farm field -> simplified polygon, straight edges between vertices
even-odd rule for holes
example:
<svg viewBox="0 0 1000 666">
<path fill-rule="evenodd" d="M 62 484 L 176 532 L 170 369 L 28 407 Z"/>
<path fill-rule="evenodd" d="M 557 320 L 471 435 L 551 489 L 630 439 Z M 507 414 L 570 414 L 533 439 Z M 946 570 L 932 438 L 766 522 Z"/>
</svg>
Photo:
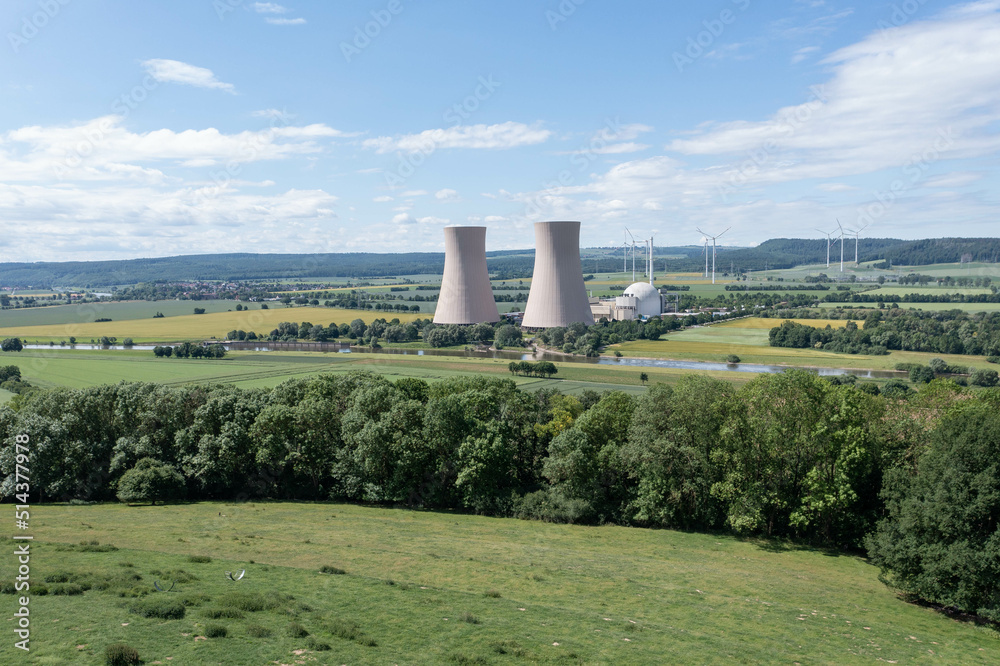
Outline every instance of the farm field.
<svg viewBox="0 0 1000 666">
<path fill-rule="evenodd" d="M 163 300 L 159 301 L 137 301 L 90 303 L 4 310 L 0 311 L 0 328 L 43 325 L 91 323 L 97 318 L 109 318 L 114 321 L 129 320 L 152 319 L 157 312 L 162 312 L 165 317 L 192 315 L 194 307 L 205 308 L 207 313 L 224 312 L 235 309 L 237 302 L 230 300 Z M 255 310 L 260 309 L 260 303 L 244 304 Z"/>
<path fill-rule="evenodd" d="M 234 329 L 252 330 L 265 334 L 284 321 L 321 323 L 327 325 L 332 322 L 345 323 L 359 318 L 368 322 L 381 317 L 408 322 L 421 317 L 421 313 L 399 313 L 319 307 L 283 307 L 272 304 L 268 310 L 230 311 L 159 318 L 83 323 L 51 324 L 32 326 L 0 326 L 0 337 L 21 337 L 33 342 L 62 341 L 73 335 L 81 342 L 106 336 L 122 339 L 129 336 L 136 342 L 172 342 L 221 338 Z"/>
<path fill-rule="evenodd" d="M 777 542 L 744 541 L 732 537 L 612 526 L 592 527 L 323 503 L 204 503 L 152 507 L 112 504 L 83 506 L 45 505 L 34 507 L 31 582 L 36 588 L 45 578 L 111 586 L 70 596 L 31 595 L 32 657 L 45 664 L 102 664 L 105 646 L 122 640 L 137 649 L 145 663 L 505 663 L 514 661 L 620 664 L 735 662 L 863 663 L 938 660 L 947 663 L 988 664 L 996 657 L 997 633 L 903 601 L 877 580 L 877 571 L 858 556 L 836 555 Z M 144 618 L 128 608 L 184 601 L 188 604 L 178 619 Z M 0 645 L 0 662 L 18 662 L 11 640 Z M 208 625 L 224 626 L 228 636 L 206 638 Z M 229 581 L 222 572 L 247 570 L 240 582 Z M 153 582 L 168 583 L 178 581 L 170 592 L 155 592 Z M 134 589 L 143 598 L 120 598 L 115 592 Z M 321 567 L 334 567 L 343 575 L 320 574 Z"/>
<path fill-rule="evenodd" d="M 983 295 L 992 293 L 990 289 L 980 288 L 933 286 L 914 286 L 885 287 L 865 292 L 867 295 L 878 296 L 905 296 L 909 294 L 936 295 L 956 294 L 973 295 Z"/>
<path fill-rule="evenodd" d="M 245 387 L 271 388 L 289 379 L 324 373 L 340 373 L 355 370 L 366 370 L 380 373 L 390 378 L 413 377 L 431 381 L 472 374 L 489 374 L 513 379 L 522 388 L 529 390 L 552 388 L 574 395 L 588 389 L 602 391 L 612 389 L 635 393 L 646 390 L 639 375 L 646 373 L 650 382 L 672 383 L 691 371 L 673 369 L 575 363 L 557 363 L 558 375 L 552 379 L 512 376 L 507 368 L 508 360 L 429 356 L 352 353 L 286 352 L 232 352 L 223 359 L 163 359 L 154 357 L 150 351 L 102 350 L 27 350 L 16 354 L 9 354 L 2 357 L 3 364 L 19 365 L 25 381 L 43 388 L 65 387 L 78 388 L 122 381 L 155 382 L 171 385 L 191 383 L 222 383 Z M 747 382 L 753 376 L 743 373 L 709 372 L 713 376 L 737 382 Z"/>
</svg>

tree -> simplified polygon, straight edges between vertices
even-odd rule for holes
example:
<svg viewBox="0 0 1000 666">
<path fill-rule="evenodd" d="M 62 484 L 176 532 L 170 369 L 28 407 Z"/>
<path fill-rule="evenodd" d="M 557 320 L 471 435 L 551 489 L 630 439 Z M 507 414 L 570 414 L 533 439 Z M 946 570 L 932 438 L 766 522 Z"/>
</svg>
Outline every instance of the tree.
<svg viewBox="0 0 1000 666">
<path fill-rule="evenodd" d="M 649 378 L 647 373 L 645 372 L 641 372 L 639 376 L 641 382 L 644 386 L 647 383 Z"/>
<path fill-rule="evenodd" d="M 521 346 L 522 342 L 522 332 L 519 328 L 510 324 L 504 324 L 499 327 L 494 334 L 495 346 L 499 349 L 506 347 L 517 346 Z"/>
<path fill-rule="evenodd" d="M 935 376 L 935 371 L 931 367 L 925 366 L 919 366 L 912 369 L 909 374 L 910 381 L 916 384 L 926 384 L 933 380 Z"/>
<path fill-rule="evenodd" d="M 13 351 L 20 352 L 23 348 L 21 340 L 15 337 L 16 338 L 8 338 L 0 342 L 0 350 L 6 352 Z"/>
<path fill-rule="evenodd" d="M 866 541 L 870 558 L 881 569 L 883 581 L 896 588 L 925 600 L 977 614 L 992 621 L 1000 621 L 1000 594 L 996 582 L 1000 574 L 1000 436 L 1000 416 L 995 405 L 986 400 L 960 400 L 941 420 L 933 432 L 929 448 L 918 460 L 914 469 L 898 468 L 888 473 L 883 494 L 888 515 Z"/>
<path fill-rule="evenodd" d="M 970 382 L 974 385 L 986 387 L 992 387 L 997 385 L 1000 378 L 996 370 L 988 369 L 980 369 L 973 372 L 970 378 Z"/>
<path fill-rule="evenodd" d="M 198 315 L 203 314 L 206 312 L 206 308 L 194 308 L 194 314 Z"/>
<path fill-rule="evenodd" d="M 127 503 L 148 501 L 154 505 L 158 501 L 169 501 L 182 498 L 185 490 L 184 478 L 173 466 L 151 458 L 143 458 L 137 462 L 135 467 L 128 471 L 119 479 L 117 495 L 119 500 Z"/>
</svg>

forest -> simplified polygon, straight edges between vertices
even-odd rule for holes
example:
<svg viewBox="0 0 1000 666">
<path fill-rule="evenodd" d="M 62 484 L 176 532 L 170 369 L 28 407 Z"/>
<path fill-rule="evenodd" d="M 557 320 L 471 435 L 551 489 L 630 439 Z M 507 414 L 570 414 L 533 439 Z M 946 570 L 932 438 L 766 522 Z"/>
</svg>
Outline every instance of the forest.
<svg viewBox="0 0 1000 666">
<path fill-rule="evenodd" d="M 934 601 L 1000 620 L 1000 602 L 995 585 L 998 545 L 990 539 L 1000 515 L 1000 391 L 970 391 L 940 379 L 898 398 L 878 395 L 799 371 L 758 377 L 742 386 L 691 374 L 673 386 L 655 385 L 638 398 L 616 391 L 572 397 L 550 390 L 528 393 L 506 378 L 462 377 L 436 383 L 357 372 L 288 381 L 272 389 L 120 383 L 84 389 L 49 390 L 18 396 L 0 411 L 0 469 L 5 497 L 15 495 L 16 435 L 30 433 L 33 501 L 113 501 L 127 472 L 129 501 L 273 498 L 365 502 L 554 521 L 732 532 L 738 535 L 794 539 L 838 549 L 867 549 L 890 583 Z M 135 487 L 147 488 L 145 497 L 134 496 Z"/>
</svg>

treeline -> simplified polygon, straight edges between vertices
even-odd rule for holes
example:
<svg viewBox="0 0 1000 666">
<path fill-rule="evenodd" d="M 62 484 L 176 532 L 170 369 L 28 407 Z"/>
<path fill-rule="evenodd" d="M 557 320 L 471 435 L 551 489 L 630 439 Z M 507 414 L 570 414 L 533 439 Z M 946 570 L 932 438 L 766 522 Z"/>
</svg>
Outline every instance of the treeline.
<svg viewBox="0 0 1000 666">
<path fill-rule="evenodd" d="M 33 501 L 113 500 L 128 470 L 177 471 L 183 483 L 167 489 L 191 500 L 273 498 L 371 502 L 555 521 L 730 531 L 736 534 L 794 538 L 841 548 L 866 546 L 891 583 L 933 601 L 998 619 L 1000 610 L 989 552 L 1000 520 L 1000 394 L 993 389 L 970 394 L 951 383 L 936 381 L 908 399 L 892 399 L 833 383 L 801 370 L 757 377 L 741 387 L 705 376 L 688 375 L 674 386 L 656 385 L 638 398 L 617 391 L 574 398 L 553 391 L 523 392 L 510 379 L 457 377 L 431 385 L 411 377 L 398 380 L 357 372 L 289 381 L 273 389 L 129 384 L 46 391 L 15 397 L 13 406 L 0 407 L 0 489 L 6 498 L 15 494 L 15 435 L 29 433 Z M 138 500 L 158 500 L 154 487 Z"/>
<path fill-rule="evenodd" d="M 939 312 L 930 312 L 890 309 L 869 311 L 865 316 L 863 329 L 850 320 L 844 328 L 816 328 L 787 320 L 769 332 L 769 345 L 777 347 L 813 347 L 831 351 L 856 354 L 883 354 L 890 350 L 918 351 L 945 354 L 961 354 L 995 356 L 1000 354 L 1000 313 L 968 313 L 958 310 Z"/>
<path fill-rule="evenodd" d="M 955 278 L 948 276 L 940 278 L 922 274 L 911 274 L 899 277 L 897 281 L 899 285 L 906 285 L 913 284 L 926 285 L 933 282 L 941 286 L 949 286 L 970 287 L 989 288 L 992 284 L 992 278 L 988 277 L 959 277 Z"/>
<path fill-rule="evenodd" d="M 508 370 L 514 375 L 543 377 L 550 378 L 558 372 L 558 370 L 554 363 L 547 361 L 532 362 L 528 361 L 511 361 L 508 365 Z"/>
<path fill-rule="evenodd" d="M 725 286 L 726 291 L 754 292 L 775 291 L 828 291 L 830 288 L 822 284 L 802 285 L 804 284 L 790 284 L 786 286 L 778 285 L 748 285 L 730 284 Z"/>
<path fill-rule="evenodd" d="M 830 293 L 823 297 L 823 301 L 833 303 L 967 303 L 1000 303 L 1000 292 L 996 291 L 989 294 L 963 294 L 959 293 L 941 294 L 926 294 L 914 293 L 902 295 L 875 294 L 854 292 L 838 292 Z"/>
<path fill-rule="evenodd" d="M 159 358 L 167 358 L 171 357 L 180 358 L 223 358 L 226 354 L 226 348 L 221 344 L 213 344 L 205 345 L 186 342 L 176 346 L 165 345 L 165 346 L 156 345 L 152 350 L 154 355 Z"/>
<path fill-rule="evenodd" d="M 884 248 L 876 252 L 868 251 L 867 241 L 863 241 L 866 256 L 865 261 L 880 259 L 891 265 L 915 266 L 942 263 L 958 263 L 964 261 L 986 262 L 995 263 L 1000 259 L 1000 238 L 939 238 L 903 242 L 895 246 Z"/>
<path fill-rule="evenodd" d="M 684 324 L 676 318 L 669 317 L 664 320 L 659 318 L 652 318 L 646 321 L 610 321 L 603 319 L 589 327 L 581 323 L 574 323 L 567 327 L 552 327 L 538 333 L 538 338 L 544 345 L 555 348 L 566 353 L 581 354 L 591 357 L 599 356 L 602 348 L 608 345 L 632 340 L 643 339 L 658 340 L 663 333 L 680 328 Z"/>
</svg>

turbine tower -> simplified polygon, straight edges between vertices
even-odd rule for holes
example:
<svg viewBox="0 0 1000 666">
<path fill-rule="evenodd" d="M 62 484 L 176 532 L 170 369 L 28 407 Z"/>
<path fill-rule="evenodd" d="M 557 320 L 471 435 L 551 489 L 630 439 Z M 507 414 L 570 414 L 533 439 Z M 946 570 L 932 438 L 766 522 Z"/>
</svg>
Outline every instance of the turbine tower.
<svg viewBox="0 0 1000 666">
<path fill-rule="evenodd" d="M 470 324 L 499 321 L 500 317 L 493 294 L 487 268 L 485 249 L 486 227 L 463 227 L 453 226 L 444 228 L 445 240 L 445 263 L 441 289 L 433 320 L 434 324 Z"/>
<path fill-rule="evenodd" d="M 860 233 L 870 225 L 866 225 L 860 228 L 853 232 L 855 236 L 856 241 L 855 248 L 855 267 L 858 267 L 859 263 L 858 258 L 859 260 L 858 253 L 859 239 Z"/>
<path fill-rule="evenodd" d="M 534 270 L 522 324 L 526 328 L 564 327 L 579 321 L 588 326 L 594 323 L 582 274 L 579 243 L 580 221 L 549 221 L 534 223 L 536 242 Z"/>
<path fill-rule="evenodd" d="M 844 230 L 840 223 L 838 218 L 837 220 L 838 225 L 840 232 L 840 239 L 839 237 L 841 248 L 840 273 L 844 271 Z"/>
<path fill-rule="evenodd" d="M 730 230 L 731 226 L 722 232 L 714 236 L 710 235 L 698 228 L 696 230 L 701 233 L 706 237 L 706 274 L 707 272 L 707 239 L 712 238 L 712 284 L 715 284 L 715 275 L 716 269 L 715 265 L 716 261 L 716 240 Z"/>
<path fill-rule="evenodd" d="M 830 249 L 832 237 L 833 232 L 825 232 L 821 230 L 817 229 L 815 230 L 827 236 L 827 254 L 826 265 L 828 269 L 830 266 Z"/>
</svg>

